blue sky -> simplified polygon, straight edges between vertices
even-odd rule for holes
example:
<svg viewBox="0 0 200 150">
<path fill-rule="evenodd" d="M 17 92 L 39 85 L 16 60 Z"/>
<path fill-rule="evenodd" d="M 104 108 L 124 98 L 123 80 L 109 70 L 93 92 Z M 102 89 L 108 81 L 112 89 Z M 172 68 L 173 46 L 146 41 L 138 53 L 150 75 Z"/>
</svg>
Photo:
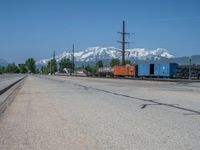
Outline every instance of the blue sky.
<svg viewBox="0 0 200 150">
<path fill-rule="evenodd" d="M 115 41 L 120 40 L 120 35 L 116 33 L 121 30 L 122 24 L 122 20 L 126 21 L 127 32 L 128 31 L 136 34 L 129 39 L 135 43 L 129 46 L 132 48 L 143 48 L 154 49 L 159 47 L 167 49 L 176 56 L 183 56 L 187 55 L 200 54 L 200 0 L 0 0 L 0 58 L 3 58 L 11 62 L 21 63 L 29 57 L 33 57 L 37 60 L 49 57 L 53 52 L 54 49 L 57 54 L 65 50 L 70 50 L 74 42 L 76 50 L 83 50 L 88 47 L 99 46 L 103 47 L 112 46 L 119 48 L 122 46 Z"/>
</svg>

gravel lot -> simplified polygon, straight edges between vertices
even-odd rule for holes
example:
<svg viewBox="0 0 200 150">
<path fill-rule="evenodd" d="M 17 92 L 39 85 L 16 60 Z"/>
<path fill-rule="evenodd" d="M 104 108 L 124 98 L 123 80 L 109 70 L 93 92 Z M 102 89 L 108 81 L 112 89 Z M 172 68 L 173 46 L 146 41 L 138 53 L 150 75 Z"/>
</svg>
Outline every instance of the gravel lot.
<svg viewBox="0 0 200 150">
<path fill-rule="evenodd" d="M 153 150 L 199 150 L 200 144 L 200 83 L 180 83 L 160 82 L 125 80 L 84 78 L 76 77 L 29 76 L 25 79 L 24 84 L 17 89 L 17 93 L 13 102 L 0 117 L 0 149 L 5 150 L 56 150 L 92 150 L 96 149 L 101 150 L 120 150 L 124 149 L 133 150 L 142 150 L 140 149 Z"/>
</svg>

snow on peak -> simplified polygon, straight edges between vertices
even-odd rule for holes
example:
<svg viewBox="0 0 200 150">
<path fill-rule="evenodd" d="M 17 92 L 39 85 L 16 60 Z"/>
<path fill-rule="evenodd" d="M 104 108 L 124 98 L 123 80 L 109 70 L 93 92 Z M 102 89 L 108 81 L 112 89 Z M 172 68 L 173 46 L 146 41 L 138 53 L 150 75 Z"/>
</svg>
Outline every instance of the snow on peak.
<svg viewBox="0 0 200 150">
<path fill-rule="evenodd" d="M 79 51 L 74 53 L 74 57 L 76 62 L 94 62 L 97 60 L 109 60 L 113 58 L 117 58 L 121 59 L 121 50 L 114 47 L 100 47 L 96 46 L 98 47 L 90 47 L 83 51 Z M 159 48 L 152 50 L 147 49 L 143 48 L 135 48 L 133 49 L 127 49 L 125 53 L 125 55 L 126 59 L 130 59 L 145 60 L 158 60 L 162 58 L 172 58 L 175 57 L 171 54 L 170 54 L 168 50 L 163 48 Z M 72 57 L 72 56 L 71 52 L 64 51 L 64 52 L 60 54 L 55 57 L 57 62 L 58 62 L 63 58 L 67 58 L 71 59 Z M 37 62 L 35 63 L 38 65 L 46 65 L 51 58 L 47 59 L 44 59 Z"/>
</svg>

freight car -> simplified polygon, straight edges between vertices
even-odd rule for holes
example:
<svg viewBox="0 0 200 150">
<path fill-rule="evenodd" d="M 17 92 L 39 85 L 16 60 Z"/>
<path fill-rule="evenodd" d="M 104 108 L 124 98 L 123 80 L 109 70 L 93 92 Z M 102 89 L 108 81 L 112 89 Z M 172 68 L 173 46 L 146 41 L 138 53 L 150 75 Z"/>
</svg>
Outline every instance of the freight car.
<svg viewBox="0 0 200 150">
<path fill-rule="evenodd" d="M 98 69 L 98 76 L 103 77 L 123 77 L 127 76 L 134 77 L 137 75 L 136 69 L 136 65 L 128 65 L 126 66 L 122 66 L 106 67 L 102 67 Z"/>
<path fill-rule="evenodd" d="M 137 74 L 136 69 L 136 65 L 131 65 L 129 66 L 114 66 L 114 76 L 119 76 L 123 77 L 124 76 L 128 76 L 135 77 L 137 75 L 136 72 Z"/>
<path fill-rule="evenodd" d="M 160 64 L 143 64 L 124 66 L 114 66 L 113 68 L 111 67 L 103 67 L 98 69 L 98 76 L 102 76 L 119 77 L 156 77 L 171 78 L 176 77 L 176 72 L 178 65 L 179 64 L 173 63 L 164 63 Z"/>
<path fill-rule="evenodd" d="M 177 76 L 176 75 L 178 64 L 174 63 L 166 63 L 164 64 L 155 64 L 154 67 L 154 76 L 159 77 L 168 77 L 172 78 Z"/>
<path fill-rule="evenodd" d="M 112 67 L 102 67 L 100 68 L 99 68 L 97 72 L 98 76 L 103 77 L 113 77 L 114 75 L 114 68 Z"/>
<path fill-rule="evenodd" d="M 171 78 L 176 76 L 176 70 L 178 66 L 178 64 L 174 63 L 163 63 L 161 64 L 138 64 L 138 76 L 141 77 L 167 77 Z"/>
</svg>

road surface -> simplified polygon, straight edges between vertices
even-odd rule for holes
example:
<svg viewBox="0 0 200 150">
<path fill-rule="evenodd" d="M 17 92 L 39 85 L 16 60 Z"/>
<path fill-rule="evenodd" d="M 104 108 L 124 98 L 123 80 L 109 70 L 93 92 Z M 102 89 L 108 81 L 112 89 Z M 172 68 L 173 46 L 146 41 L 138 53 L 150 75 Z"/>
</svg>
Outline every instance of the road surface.
<svg viewBox="0 0 200 150">
<path fill-rule="evenodd" d="M 159 82 L 128 80 L 102 79 L 71 77 L 37 76 L 31 75 L 26 78 L 24 82 L 10 98 L 15 98 L 12 103 L 0 116 L 0 149 L 5 150 L 96 150 L 123 150 L 138 150 L 199 150 L 200 146 L 200 83 L 181 83 Z"/>
<path fill-rule="evenodd" d="M 11 84 L 15 82 L 23 77 L 24 77 L 24 75 L 14 74 L 7 74 L 5 75 L 0 75 L 0 91 Z"/>
</svg>

